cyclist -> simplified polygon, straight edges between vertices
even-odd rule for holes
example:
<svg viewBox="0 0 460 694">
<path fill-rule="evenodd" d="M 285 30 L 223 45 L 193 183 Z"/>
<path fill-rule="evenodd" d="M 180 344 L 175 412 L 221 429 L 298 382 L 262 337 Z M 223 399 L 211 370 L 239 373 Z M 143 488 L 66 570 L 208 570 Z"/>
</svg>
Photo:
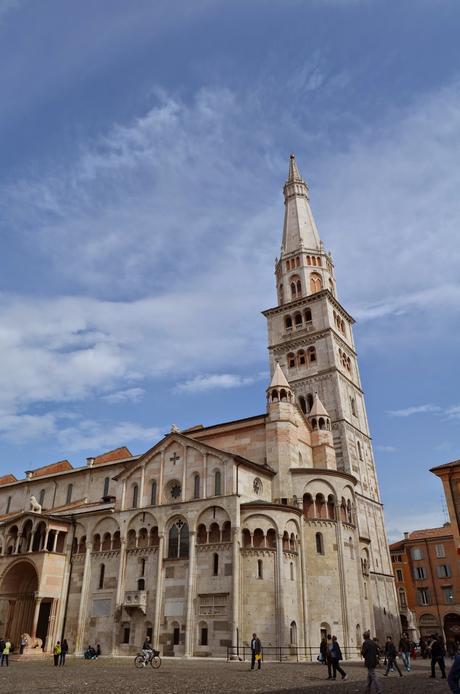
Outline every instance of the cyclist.
<svg viewBox="0 0 460 694">
<path fill-rule="evenodd" d="M 142 651 L 144 658 L 144 668 L 148 662 L 149 662 L 153 655 L 153 650 L 150 641 L 150 637 L 146 636 L 142 647 Z"/>
</svg>

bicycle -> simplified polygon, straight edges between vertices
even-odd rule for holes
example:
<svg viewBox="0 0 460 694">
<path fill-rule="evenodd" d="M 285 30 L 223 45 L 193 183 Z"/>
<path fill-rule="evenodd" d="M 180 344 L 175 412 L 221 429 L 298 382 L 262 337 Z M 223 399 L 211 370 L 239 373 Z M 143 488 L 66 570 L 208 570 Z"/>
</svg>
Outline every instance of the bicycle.
<svg viewBox="0 0 460 694">
<path fill-rule="evenodd" d="M 135 657 L 134 662 L 136 668 L 141 668 L 150 663 L 152 668 L 157 669 L 161 666 L 161 659 L 158 651 L 152 650 L 147 657 L 144 653 L 140 653 Z"/>
</svg>

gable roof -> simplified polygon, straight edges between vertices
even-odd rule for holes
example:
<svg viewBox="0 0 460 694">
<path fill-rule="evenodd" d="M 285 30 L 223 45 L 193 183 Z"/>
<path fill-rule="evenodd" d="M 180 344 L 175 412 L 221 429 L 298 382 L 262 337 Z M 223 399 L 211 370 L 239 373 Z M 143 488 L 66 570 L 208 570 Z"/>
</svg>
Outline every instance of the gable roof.
<svg viewBox="0 0 460 694">
<path fill-rule="evenodd" d="M 108 462 L 117 461 L 133 457 L 133 455 L 127 447 L 123 446 L 99 455 L 93 458 L 93 465 L 99 465 Z"/>
<path fill-rule="evenodd" d="M 32 479 L 48 475 L 54 473 L 67 471 L 73 469 L 73 467 L 67 459 L 64 459 L 55 463 L 49 464 L 33 470 L 26 473 Z"/>
<path fill-rule="evenodd" d="M 16 477 L 12 474 L 7 474 L 0 477 L 0 486 L 4 485 L 18 481 Z"/>
</svg>

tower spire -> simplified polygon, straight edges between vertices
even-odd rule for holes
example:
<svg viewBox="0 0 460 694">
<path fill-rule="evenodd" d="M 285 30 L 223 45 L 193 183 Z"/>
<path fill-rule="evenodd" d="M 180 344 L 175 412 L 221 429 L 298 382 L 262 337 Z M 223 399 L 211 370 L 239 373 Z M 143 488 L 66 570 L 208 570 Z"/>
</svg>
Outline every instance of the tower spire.
<svg viewBox="0 0 460 694">
<path fill-rule="evenodd" d="M 319 236 L 309 203 L 309 189 L 298 168 L 295 155 L 291 153 L 290 157 L 288 177 L 284 186 L 285 212 L 282 247 L 282 255 L 297 252 L 304 249 L 319 251 L 322 247 Z"/>
</svg>

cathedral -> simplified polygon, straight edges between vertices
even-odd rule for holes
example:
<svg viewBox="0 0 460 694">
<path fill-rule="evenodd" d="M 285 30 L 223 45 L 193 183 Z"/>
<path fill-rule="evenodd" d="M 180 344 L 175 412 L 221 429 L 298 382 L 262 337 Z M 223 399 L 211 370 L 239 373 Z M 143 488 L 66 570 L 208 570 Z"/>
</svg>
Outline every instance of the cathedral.
<svg viewBox="0 0 460 694">
<path fill-rule="evenodd" d="M 17 645 L 26 633 L 26 652 L 50 652 L 56 640 L 66 637 L 71 653 L 81 654 L 89 643 L 100 644 L 103 654 L 127 655 L 136 653 L 147 634 L 163 656 L 225 656 L 229 647 L 247 646 L 254 631 L 264 646 L 311 653 L 325 633 L 335 633 L 348 655 L 355 655 L 367 628 L 380 639 L 399 632 L 399 612 L 352 329 L 354 320 L 338 300 L 332 256 L 323 247 L 310 207 L 309 191 L 292 154 L 284 190 L 285 216 L 280 256 L 275 263 L 277 305 L 264 311 L 267 320 L 270 373 L 265 412 L 239 420 L 181 430 L 176 427 L 140 456 L 123 447 L 88 459 L 83 466 L 73 467 L 67 459 L 26 472 L 23 480 L 7 473 L 0 478 L 0 633 Z"/>
</svg>

